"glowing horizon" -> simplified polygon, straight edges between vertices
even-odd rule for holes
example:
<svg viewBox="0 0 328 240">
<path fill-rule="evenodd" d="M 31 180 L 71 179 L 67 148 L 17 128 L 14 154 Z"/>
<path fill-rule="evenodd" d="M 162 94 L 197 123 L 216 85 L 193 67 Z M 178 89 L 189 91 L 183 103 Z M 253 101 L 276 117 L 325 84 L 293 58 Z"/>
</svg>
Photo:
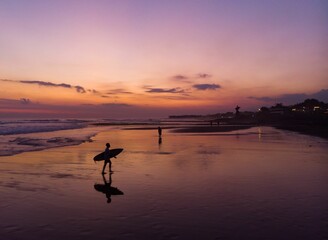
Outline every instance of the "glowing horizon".
<svg viewBox="0 0 328 240">
<path fill-rule="evenodd" d="M 89 110 L 91 116 L 102 116 L 96 111 L 108 111 L 114 116 L 165 116 L 169 114 L 203 114 L 231 110 L 237 104 L 241 105 L 243 110 L 254 110 L 263 105 L 271 104 L 275 99 L 289 103 L 298 101 L 307 96 L 320 96 L 322 100 L 328 100 L 327 66 L 328 54 L 327 1 L 253 1 L 249 3 L 242 1 L 167 1 L 163 2 L 137 1 L 60 1 L 48 2 L 35 0 L 29 1 L 15 0 L 0 2 L 0 27 L 2 31 L 0 38 L 1 55 L 0 60 L 0 111 L 2 117 L 16 113 L 24 116 L 23 112 L 45 114 L 54 112 L 60 116 L 81 116 L 92 106 L 98 106 L 93 111 Z"/>
</svg>

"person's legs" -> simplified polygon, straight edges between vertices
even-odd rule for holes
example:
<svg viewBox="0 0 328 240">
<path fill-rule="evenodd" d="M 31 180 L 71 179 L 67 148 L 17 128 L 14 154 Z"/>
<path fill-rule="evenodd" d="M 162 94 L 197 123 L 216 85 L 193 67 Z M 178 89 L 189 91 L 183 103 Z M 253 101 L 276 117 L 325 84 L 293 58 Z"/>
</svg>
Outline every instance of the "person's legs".
<svg viewBox="0 0 328 240">
<path fill-rule="evenodd" d="M 111 170 L 111 161 L 109 159 L 109 172 L 113 172 Z"/>
<path fill-rule="evenodd" d="M 104 175 L 105 171 L 104 173 L 105 169 L 106 165 L 107 165 L 107 161 L 104 161 L 104 164 L 102 172 Z"/>
</svg>

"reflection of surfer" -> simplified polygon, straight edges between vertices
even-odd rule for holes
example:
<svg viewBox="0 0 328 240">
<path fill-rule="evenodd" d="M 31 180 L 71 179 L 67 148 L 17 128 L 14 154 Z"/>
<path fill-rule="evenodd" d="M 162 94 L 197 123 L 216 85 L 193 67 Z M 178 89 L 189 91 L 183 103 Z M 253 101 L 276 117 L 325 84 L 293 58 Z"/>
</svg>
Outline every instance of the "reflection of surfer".
<svg viewBox="0 0 328 240">
<path fill-rule="evenodd" d="M 110 144 L 108 143 L 106 143 L 106 148 L 104 152 L 104 164 L 102 172 L 102 174 L 105 174 L 105 168 L 108 162 L 109 166 L 109 170 L 111 173 L 111 165 L 110 156 L 110 152 L 109 147 L 110 149 Z"/>
<path fill-rule="evenodd" d="M 107 182 L 104 175 L 102 175 L 104 183 L 105 184 L 95 184 L 94 186 L 95 190 L 101 192 L 105 194 L 107 199 L 107 203 L 110 203 L 111 201 L 111 196 L 114 195 L 124 195 L 124 193 L 117 188 L 111 186 L 112 182 L 112 178 L 111 177 L 112 173 L 110 173 L 109 176 L 109 181 Z"/>
</svg>

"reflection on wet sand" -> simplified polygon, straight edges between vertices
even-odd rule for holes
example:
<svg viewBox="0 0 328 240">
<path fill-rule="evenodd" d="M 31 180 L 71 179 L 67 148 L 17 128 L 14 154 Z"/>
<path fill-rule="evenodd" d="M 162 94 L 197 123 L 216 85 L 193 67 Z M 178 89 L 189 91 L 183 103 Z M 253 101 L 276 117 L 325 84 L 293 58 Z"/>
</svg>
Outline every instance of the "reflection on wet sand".
<svg viewBox="0 0 328 240">
<path fill-rule="evenodd" d="M 112 182 L 112 174 L 110 171 L 109 175 L 109 179 L 108 182 L 106 181 L 105 174 L 102 174 L 102 176 L 104 184 L 94 184 L 94 189 L 99 192 L 101 192 L 105 194 L 107 199 L 107 203 L 110 203 L 111 201 L 111 196 L 114 195 L 124 195 L 124 193 L 116 187 L 113 187 L 111 186 Z"/>
<path fill-rule="evenodd" d="M 80 145 L 26 153 L 9 157 L 0 157 L 0 239 L 39 239 L 56 240 L 64 236 L 68 239 L 88 240 L 93 238 L 104 239 L 263 239 L 271 240 L 282 239 L 327 239 L 327 227 L 324 220 L 327 215 L 327 156 L 328 142 L 318 138 L 261 126 L 261 141 L 259 141 L 259 128 L 253 128 L 244 130 L 233 132 L 223 134 L 209 133 L 192 133 L 184 134 L 168 132 L 162 138 L 162 144 L 158 144 L 159 138 L 153 131 L 143 130 L 112 130 L 98 134 L 92 141 Z M 116 172 L 112 175 L 99 176 L 99 166 L 95 165 L 92 159 L 107 141 L 126 149 L 123 156 L 113 160 Z"/>
</svg>

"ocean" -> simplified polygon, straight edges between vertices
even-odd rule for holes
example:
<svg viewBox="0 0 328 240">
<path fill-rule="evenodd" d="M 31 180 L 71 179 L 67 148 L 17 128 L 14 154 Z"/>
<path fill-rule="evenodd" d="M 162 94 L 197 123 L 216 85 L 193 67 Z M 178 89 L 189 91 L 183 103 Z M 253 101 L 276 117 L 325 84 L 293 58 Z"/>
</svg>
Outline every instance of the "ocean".
<svg viewBox="0 0 328 240">
<path fill-rule="evenodd" d="M 120 119 L 29 119 L 25 120 L 17 119 L 12 119 L 8 120 L 0 120 L 0 156 L 8 156 L 24 152 L 41 150 L 50 148 L 81 144 L 86 141 L 91 141 L 91 138 L 100 132 L 118 125 L 145 124 L 154 124 L 160 120 Z M 71 131 L 76 129 L 80 129 L 77 131 Z"/>
</svg>

